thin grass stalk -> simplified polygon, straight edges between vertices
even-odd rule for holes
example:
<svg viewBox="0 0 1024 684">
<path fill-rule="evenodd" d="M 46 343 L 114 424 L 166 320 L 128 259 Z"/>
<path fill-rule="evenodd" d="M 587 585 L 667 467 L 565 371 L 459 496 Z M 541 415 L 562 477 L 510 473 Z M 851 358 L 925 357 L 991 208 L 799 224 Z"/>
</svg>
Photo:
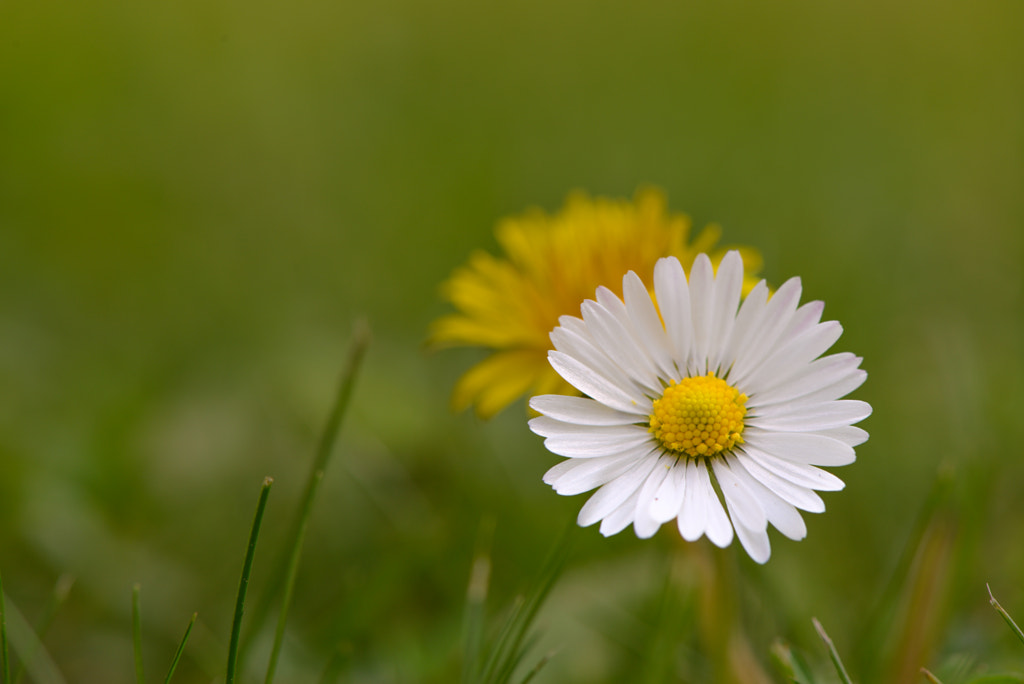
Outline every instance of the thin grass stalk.
<svg viewBox="0 0 1024 684">
<path fill-rule="evenodd" d="M 137 583 L 133 585 L 132 594 L 132 630 L 135 672 L 136 680 L 137 684 L 145 684 L 143 665 L 141 635 L 140 595 L 141 589 L 141 585 Z"/>
<path fill-rule="evenodd" d="M 466 604 L 463 620 L 463 665 L 462 680 L 463 684 L 471 684 L 480 673 L 482 665 L 482 647 L 484 627 L 484 609 L 488 592 L 491 569 L 491 560 L 490 551 L 495 524 L 494 519 L 489 517 L 482 520 L 479 527 L 466 595 Z"/>
<path fill-rule="evenodd" d="M 990 603 L 1001 616 L 1022 643 L 1024 643 L 1024 633 L 1008 613 L 1001 605 L 994 596 L 989 585 L 985 584 L 990 598 Z"/>
<path fill-rule="evenodd" d="M 9 646 L 19 655 L 31 652 L 35 654 L 32 662 L 26 665 L 27 675 L 34 684 L 66 684 L 66 681 L 47 651 L 33 631 L 33 628 L 14 603 L 10 601 L 10 597 L 6 597 L 4 608 L 8 632 Z"/>
<path fill-rule="evenodd" d="M 2 577 L 2 573 L 0 573 L 0 667 L 2 667 L 2 684 L 11 684 L 9 653 L 6 623 L 6 613 Z"/>
<path fill-rule="evenodd" d="M 370 342 L 370 330 L 365 321 L 359 320 L 356 324 L 345 365 L 342 371 L 332 407 L 320 438 L 311 469 L 296 517 L 286 539 L 292 539 L 292 547 L 287 556 L 282 556 L 270 576 L 266 591 L 262 594 L 252 613 L 251 622 L 255 628 L 242 643 L 239 659 L 244 659 L 255 635 L 266 619 L 275 596 L 288 581 L 289 573 L 293 565 L 297 568 L 297 557 L 301 551 L 305 528 L 308 522 L 319 481 L 325 472 L 353 392 L 358 372 Z M 279 617 L 279 628 L 286 617 L 291 604 L 283 600 Z M 273 678 L 272 669 L 268 667 L 268 682 Z M 285 590 L 290 600 L 291 591 Z M 276 661 L 276 657 L 272 654 L 271 658 Z"/>
<path fill-rule="evenodd" d="M 268 664 L 265 680 L 265 684 L 272 684 L 283 640 L 287 619 L 296 580 L 303 542 L 306 531 L 311 514 L 313 500 L 324 474 L 321 469 L 315 473 L 308 491 L 309 495 L 303 502 L 303 507 L 300 517 L 301 522 L 290 553 L 280 611 Z"/>
<path fill-rule="evenodd" d="M 58 578 L 46 608 L 32 629 L 41 643 L 53 622 L 57 614 L 68 598 L 75 579 L 73 575 L 65 573 Z M 14 684 L 20 684 L 26 670 L 36 655 L 37 649 L 33 647 L 30 651 L 24 653 L 14 674 L 13 680 Z"/>
<path fill-rule="evenodd" d="M 926 668 L 922 667 L 920 671 L 923 676 L 932 684 L 942 684 L 942 682 L 932 673 Z"/>
<path fill-rule="evenodd" d="M 225 684 L 232 684 L 235 680 L 235 675 L 238 656 L 238 649 L 245 599 L 254 558 L 256 545 L 270 489 L 273 483 L 273 478 L 267 476 L 263 482 L 255 514 L 241 576 L 237 598 L 229 647 Z"/>
<path fill-rule="evenodd" d="M 819 636 L 827 646 L 831 659 L 840 678 L 843 684 L 852 684 L 852 681 L 843 664 L 839 654 L 833 642 L 821 624 L 816 618 L 812 618 L 813 625 Z"/>
<path fill-rule="evenodd" d="M 520 683 L 521 684 L 528 684 L 548 663 L 556 655 L 556 651 L 550 651 L 531 669 Z"/>
<path fill-rule="evenodd" d="M 568 554 L 568 538 L 573 527 L 569 527 L 560 538 L 547 560 L 529 598 L 518 597 L 512 612 L 494 648 L 480 681 L 499 684 L 509 681 L 514 670 L 527 650 L 523 643 L 528 631 L 548 594 L 553 587 Z"/>
<path fill-rule="evenodd" d="M 198 613 L 194 612 L 192 615 L 182 639 L 171 663 L 167 674 L 165 678 L 165 684 L 169 684 L 184 650 L 192 629 L 196 621 Z"/>
</svg>

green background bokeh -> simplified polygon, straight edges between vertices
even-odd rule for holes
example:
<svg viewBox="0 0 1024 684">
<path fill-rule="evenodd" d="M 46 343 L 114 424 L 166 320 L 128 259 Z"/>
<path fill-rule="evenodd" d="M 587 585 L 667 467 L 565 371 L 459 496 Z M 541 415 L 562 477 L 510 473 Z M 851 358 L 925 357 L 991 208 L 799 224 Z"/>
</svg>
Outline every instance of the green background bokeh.
<svg viewBox="0 0 1024 684">
<path fill-rule="evenodd" d="M 0 3 L 0 565 L 9 597 L 32 618 L 63 571 L 78 581 L 46 644 L 69 681 L 130 682 L 130 586 L 141 582 L 147 662 L 163 666 L 194 609 L 201 619 L 177 681 L 208 681 L 219 669 L 253 504 L 263 475 L 277 477 L 260 550 L 267 562 L 280 549 L 356 318 L 367 318 L 375 334 L 336 460 L 326 476 L 310 534 L 279 681 L 310 681 L 341 643 L 352 682 L 446 681 L 457 668 L 459 624 L 474 540 L 482 517 L 495 520 L 495 606 L 523 585 L 582 502 L 555 496 L 539 479 L 555 460 L 527 430 L 521 404 L 486 424 L 446 409 L 451 384 L 478 356 L 469 351 L 424 352 L 428 322 L 447 311 L 436 286 L 476 248 L 493 250 L 495 221 L 535 205 L 555 212 L 571 189 L 622 197 L 649 183 L 665 189 L 672 209 L 724 227 L 725 241 L 760 248 L 771 284 L 800 274 L 806 299 L 821 299 L 847 330 L 836 348 L 863 354 L 870 379 L 856 395 L 875 406 L 856 465 L 840 470 L 847 490 L 825 496 L 829 512 L 808 518 L 809 537 L 797 545 L 773 533 L 773 559 L 763 568 L 739 562 L 758 607 L 747 610 L 754 647 L 763 654 L 775 635 L 815 648 L 808 616 L 820 616 L 857 668 L 871 659 L 855 653 L 940 472 L 950 484 L 940 506 L 951 531 L 931 658 L 964 650 L 995 664 L 1024 663 L 986 603 L 985 581 L 1024 616 L 1024 467 L 1021 418 L 1024 406 L 1024 4 L 1011 0 L 968 3 L 432 2 L 14 2 Z M 537 681 L 617 682 L 637 661 L 644 604 L 662 588 L 671 530 L 646 543 L 626 532 L 606 541 L 589 528 L 551 603 L 545 643 L 568 645 Z"/>
</svg>

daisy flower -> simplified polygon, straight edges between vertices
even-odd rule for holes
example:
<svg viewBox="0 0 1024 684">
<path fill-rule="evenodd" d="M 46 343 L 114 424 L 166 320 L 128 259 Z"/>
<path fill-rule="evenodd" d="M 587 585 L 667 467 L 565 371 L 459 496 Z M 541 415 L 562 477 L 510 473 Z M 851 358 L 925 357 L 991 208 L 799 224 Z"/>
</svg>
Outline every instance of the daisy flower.
<svg viewBox="0 0 1024 684">
<path fill-rule="evenodd" d="M 657 259 L 675 255 L 687 269 L 698 253 L 709 252 L 713 263 L 718 262 L 726 250 L 714 251 L 721 229 L 710 225 L 691 240 L 689 219 L 685 215 L 668 213 L 663 195 L 655 190 L 642 190 L 633 201 L 590 198 L 582 194 L 570 195 L 563 210 L 552 216 L 536 209 L 500 222 L 495 234 L 505 256 L 497 257 L 481 251 L 473 254 L 468 264 L 456 270 L 441 290 L 458 311 L 434 322 L 429 341 L 432 347 L 461 346 L 483 347 L 493 352 L 459 379 L 451 400 L 456 411 L 472 405 L 481 417 L 491 417 L 524 394 L 576 393 L 548 364 L 549 334 L 562 315 L 578 313 L 580 303 L 600 285 L 616 289 L 623 273 L 632 270 L 649 282 Z M 741 249 L 748 273 L 757 272 L 761 259 L 754 250 Z M 751 275 L 745 282 L 747 291 L 757 282 Z"/>
<path fill-rule="evenodd" d="M 730 251 L 721 262 L 716 276 L 707 255 L 697 257 L 688 280 L 678 258 L 659 259 L 653 272 L 653 298 L 637 273 L 629 272 L 622 280 L 623 300 L 603 286 L 581 308 L 582 318 L 563 316 L 550 337 L 555 349 L 547 355 L 553 369 L 585 397 L 552 395 L 534 396 L 529 405 L 541 415 L 528 423 L 553 453 L 568 458 L 547 471 L 543 480 L 561 495 L 574 495 L 598 488 L 578 513 L 581 527 L 599 522 L 602 535 L 614 535 L 631 524 L 639 538 L 650 538 L 662 524 L 675 519 L 682 537 L 691 542 L 705 535 L 720 548 L 737 538 L 753 560 L 763 564 L 770 557 L 768 523 L 795 541 L 807 535 L 799 510 L 821 513 L 826 506 L 816 491 L 840 490 L 844 482 L 818 466 L 843 466 L 855 461 L 854 447 L 867 440 L 867 432 L 852 425 L 870 415 L 871 407 L 863 401 L 840 399 L 866 380 L 860 357 L 844 352 L 821 357 L 842 334 L 838 321 L 819 322 L 825 305 L 817 300 L 800 306 L 801 281 L 793 277 L 772 294 L 761 280 L 740 304 L 744 275 L 741 255 Z"/>
</svg>

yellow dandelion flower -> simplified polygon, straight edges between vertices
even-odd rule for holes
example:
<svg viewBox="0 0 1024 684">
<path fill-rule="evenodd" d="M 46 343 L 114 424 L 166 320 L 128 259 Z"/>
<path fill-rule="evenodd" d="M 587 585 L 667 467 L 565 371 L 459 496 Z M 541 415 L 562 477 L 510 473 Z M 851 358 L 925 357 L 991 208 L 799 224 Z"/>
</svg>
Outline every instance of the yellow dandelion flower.
<svg viewBox="0 0 1024 684">
<path fill-rule="evenodd" d="M 537 208 L 499 222 L 495 234 L 506 256 L 500 258 L 479 250 L 442 285 L 442 294 L 459 311 L 434 321 L 429 340 L 433 347 L 472 346 L 488 348 L 494 352 L 463 375 L 453 390 L 452 405 L 458 411 L 473 405 L 478 416 L 489 418 L 525 394 L 577 394 L 550 366 L 546 355 L 552 347 L 549 336 L 563 315 L 579 316 L 581 302 L 593 296 L 598 286 L 608 287 L 621 296 L 622 275 L 633 270 L 650 286 L 655 264 L 661 257 L 676 256 L 688 271 L 697 255 L 706 252 L 716 266 L 728 250 L 716 247 L 721 233 L 719 226 L 708 225 L 690 242 L 690 220 L 686 215 L 669 213 L 663 193 L 654 189 L 639 190 L 633 201 L 590 197 L 582 193 L 570 194 L 562 211 L 550 216 Z M 754 249 L 740 248 L 745 270 L 744 294 L 756 284 L 753 274 L 760 268 L 761 258 Z"/>
</svg>

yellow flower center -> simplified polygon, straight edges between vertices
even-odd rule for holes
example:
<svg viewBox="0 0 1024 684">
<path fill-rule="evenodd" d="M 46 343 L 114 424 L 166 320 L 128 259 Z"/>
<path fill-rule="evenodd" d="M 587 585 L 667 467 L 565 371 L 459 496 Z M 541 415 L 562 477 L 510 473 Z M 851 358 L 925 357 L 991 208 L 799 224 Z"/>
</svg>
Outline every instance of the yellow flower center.
<svg viewBox="0 0 1024 684">
<path fill-rule="evenodd" d="M 721 379 L 709 373 L 709 375 L 686 378 L 678 383 L 673 381 L 660 398 L 654 401 L 649 429 L 666 449 L 693 457 L 708 457 L 730 449 L 737 443 L 742 444 L 743 420 L 746 414 L 745 403 L 748 397 Z"/>
</svg>

